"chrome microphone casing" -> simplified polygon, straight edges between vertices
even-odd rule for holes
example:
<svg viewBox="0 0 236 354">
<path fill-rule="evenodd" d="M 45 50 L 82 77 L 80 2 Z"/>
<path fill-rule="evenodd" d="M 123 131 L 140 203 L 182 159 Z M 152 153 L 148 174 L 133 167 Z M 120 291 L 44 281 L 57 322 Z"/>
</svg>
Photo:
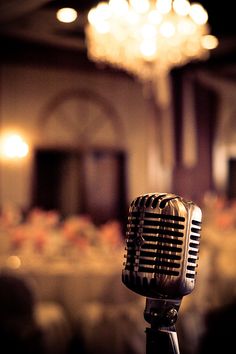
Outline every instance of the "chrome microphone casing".
<svg viewBox="0 0 236 354">
<path fill-rule="evenodd" d="M 125 261 L 123 265 L 122 276 L 123 283 L 131 290 L 148 298 L 157 299 L 180 299 L 191 292 L 195 285 L 198 261 L 202 215 L 201 209 L 191 201 L 188 201 L 174 194 L 164 193 L 150 193 L 138 197 L 133 200 L 130 206 L 129 211 L 126 238 L 126 248 Z"/>
</svg>

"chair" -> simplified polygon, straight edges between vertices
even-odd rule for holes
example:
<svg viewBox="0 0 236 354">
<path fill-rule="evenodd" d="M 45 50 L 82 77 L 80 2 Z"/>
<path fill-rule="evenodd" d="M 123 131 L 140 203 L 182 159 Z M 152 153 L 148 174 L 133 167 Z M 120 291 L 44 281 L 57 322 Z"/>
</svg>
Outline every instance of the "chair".
<svg viewBox="0 0 236 354">
<path fill-rule="evenodd" d="M 21 279 L 11 274 L 0 274 L 0 352 L 3 353 L 26 354 L 42 354 L 42 340 L 41 331 L 34 318 L 34 307 L 35 303 L 33 294 L 27 284 Z"/>
</svg>

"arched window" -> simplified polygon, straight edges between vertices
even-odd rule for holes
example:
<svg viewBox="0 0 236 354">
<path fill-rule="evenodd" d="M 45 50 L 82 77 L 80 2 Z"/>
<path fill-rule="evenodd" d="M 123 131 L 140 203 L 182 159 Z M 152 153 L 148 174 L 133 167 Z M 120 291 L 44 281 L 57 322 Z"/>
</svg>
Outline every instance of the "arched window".
<svg viewBox="0 0 236 354">
<path fill-rule="evenodd" d="M 96 223 L 104 222 L 109 219 L 118 219 L 122 221 L 125 217 L 126 207 L 126 155 L 124 145 L 124 136 L 121 121 L 111 104 L 106 100 L 90 91 L 75 90 L 58 95 L 45 107 L 39 120 L 39 133 L 43 136 L 35 152 L 34 167 L 34 178 L 32 198 L 32 206 L 37 206 L 46 209 L 57 209 L 64 215 L 79 213 L 90 214 Z"/>
</svg>

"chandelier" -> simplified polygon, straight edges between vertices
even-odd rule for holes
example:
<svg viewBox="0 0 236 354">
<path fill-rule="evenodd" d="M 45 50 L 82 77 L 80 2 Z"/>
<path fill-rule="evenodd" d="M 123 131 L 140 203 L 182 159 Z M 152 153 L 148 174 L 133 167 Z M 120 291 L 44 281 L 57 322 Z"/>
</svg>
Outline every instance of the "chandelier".
<svg viewBox="0 0 236 354">
<path fill-rule="evenodd" d="M 134 75 L 144 81 L 153 81 L 155 77 L 162 76 L 168 74 L 172 68 L 183 65 L 191 61 L 207 59 L 209 55 L 209 50 L 217 47 L 217 39 L 209 34 L 208 17 L 207 11 L 198 3 L 191 3 L 187 0 L 112 0 L 108 2 L 101 2 L 95 7 L 90 10 L 88 14 L 88 23 L 85 30 L 87 43 L 88 57 L 93 61 L 107 64 L 117 68 L 122 69 Z"/>
</svg>

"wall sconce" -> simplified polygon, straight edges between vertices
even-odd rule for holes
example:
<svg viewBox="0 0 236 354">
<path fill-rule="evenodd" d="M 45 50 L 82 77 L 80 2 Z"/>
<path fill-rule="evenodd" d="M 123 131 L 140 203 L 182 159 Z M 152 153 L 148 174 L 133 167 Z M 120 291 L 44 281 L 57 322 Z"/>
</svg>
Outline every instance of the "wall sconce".
<svg viewBox="0 0 236 354">
<path fill-rule="evenodd" d="M 0 139 L 0 157 L 4 158 L 5 159 L 19 159 L 23 158 L 27 156 L 29 151 L 29 146 L 19 134 L 9 134 L 2 136 Z"/>
</svg>

